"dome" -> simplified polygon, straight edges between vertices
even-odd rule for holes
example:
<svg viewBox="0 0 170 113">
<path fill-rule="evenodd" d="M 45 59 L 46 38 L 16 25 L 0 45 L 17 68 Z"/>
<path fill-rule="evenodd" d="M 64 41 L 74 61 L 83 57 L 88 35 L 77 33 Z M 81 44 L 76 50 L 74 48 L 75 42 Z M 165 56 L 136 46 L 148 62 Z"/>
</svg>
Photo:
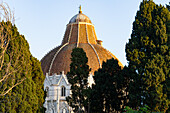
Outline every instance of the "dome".
<svg viewBox="0 0 170 113">
<path fill-rule="evenodd" d="M 70 19 L 69 24 L 73 23 L 77 23 L 82 22 L 91 23 L 91 20 L 88 18 L 90 17 L 88 17 L 84 14 L 82 13 L 81 6 L 78 8 L 80 8 L 79 12 L 80 13 L 74 16 Z"/>
<path fill-rule="evenodd" d="M 82 14 L 82 12 L 80 9 L 79 14 L 78 14 L 72 17 L 68 24 L 67 25 L 63 40 L 62 41 L 61 45 L 55 48 L 48 53 L 42 58 L 41 63 L 42 68 L 44 75 L 47 73 L 50 75 L 54 74 L 52 73 L 56 73 L 58 74 L 63 71 L 66 75 L 69 70 L 70 70 L 71 56 L 72 49 L 77 48 L 75 47 L 83 48 L 84 52 L 85 51 L 88 58 L 88 64 L 91 69 L 91 72 L 92 74 L 100 68 L 101 68 L 103 61 L 113 58 L 118 60 L 114 55 L 102 46 L 102 41 L 97 39 L 97 38 L 94 26 L 86 15 Z M 118 62 L 121 67 L 123 67 L 123 66 L 120 61 Z"/>
<path fill-rule="evenodd" d="M 68 22 L 71 23 L 84 22 L 91 23 L 91 20 L 88 18 L 90 17 L 88 17 L 84 14 L 82 13 L 80 13 L 72 17 L 70 21 Z"/>
</svg>

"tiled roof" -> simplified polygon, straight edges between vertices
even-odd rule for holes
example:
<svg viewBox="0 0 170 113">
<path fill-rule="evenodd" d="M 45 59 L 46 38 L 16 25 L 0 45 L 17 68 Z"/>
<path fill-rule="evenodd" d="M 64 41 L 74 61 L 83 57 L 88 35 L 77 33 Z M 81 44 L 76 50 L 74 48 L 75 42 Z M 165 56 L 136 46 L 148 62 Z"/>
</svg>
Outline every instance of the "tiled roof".
<svg viewBox="0 0 170 113">
<path fill-rule="evenodd" d="M 93 73 L 101 67 L 103 61 L 105 61 L 108 59 L 114 58 L 117 59 L 115 56 L 101 45 L 102 41 L 96 41 L 98 40 L 96 35 L 94 26 L 91 22 L 89 18 L 85 15 L 81 13 L 79 13 L 72 18 L 67 26 L 63 40 L 60 46 L 57 47 L 44 56 L 42 60 L 41 59 L 41 64 L 44 75 L 47 73 L 51 74 L 50 75 L 54 73 L 58 73 L 58 74 L 63 71 L 65 72 L 65 75 L 70 69 L 71 57 L 71 53 L 73 48 L 78 47 L 83 48 L 84 52 L 85 51 L 88 58 L 88 64 L 91 69 L 92 74 Z M 122 67 L 124 66 L 119 61 L 119 65 Z"/>
</svg>

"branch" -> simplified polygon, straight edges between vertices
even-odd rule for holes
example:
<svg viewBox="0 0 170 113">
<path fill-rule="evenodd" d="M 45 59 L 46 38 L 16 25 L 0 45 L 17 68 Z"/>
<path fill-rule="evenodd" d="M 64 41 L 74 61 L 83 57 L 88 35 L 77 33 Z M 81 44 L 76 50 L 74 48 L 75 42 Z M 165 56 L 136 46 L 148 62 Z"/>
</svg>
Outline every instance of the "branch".
<svg viewBox="0 0 170 113">
<path fill-rule="evenodd" d="M 23 82 L 26 78 L 26 77 L 20 79 L 22 80 L 16 80 L 18 79 L 13 76 L 13 73 L 17 73 L 21 71 L 22 65 L 19 65 L 20 64 L 19 61 L 22 64 L 27 61 L 23 61 L 19 59 L 22 58 L 22 54 L 20 54 L 21 52 L 19 48 L 16 49 L 18 50 L 14 52 L 15 51 L 11 50 L 12 52 L 8 53 L 9 45 L 10 41 L 14 39 L 15 39 L 12 32 L 13 32 L 12 29 L 15 19 L 14 21 L 14 13 L 12 13 L 8 5 L 9 4 L 4 3 L 0 3 L 0 51 L 0 71 L 4 70 L 3 71 L 2 75 L 0 77 L 0 84 L 1 82 L 0 89 L 1 91 L 0 96 L 4 96 L 5 95 L 15 87 Z M 9 62 L 6 62 L 5 58 L 5 54 L 7 54 L 9 57 Z M 2 87 L 5 85 L 3 84 L 7 84 L 7 85 L 9 88 L 9 89 L 6 87 L 2 89 Z M 8 24 L 8 20 L 10 22 L 12 22 L 12 24 Z M 10 86 L 8 86 L 8 82 L 12 85 Z M 13 56 L 16 56 L 15 57 L 15 59 L 13 59 Z M 17 56 L 14 55 L 18 54 L 18 56 Z M 16 84 L 13 82 L 16 81 Z"/>
<path fill-rule="evenodd" d="M 10 88 L 6 91 L 4 93 L 0 94 L 0 96 L 4 96 L 5 95 L 15 87 L 23 82 L 26 78 L 24 78 Z"/>
</svg>

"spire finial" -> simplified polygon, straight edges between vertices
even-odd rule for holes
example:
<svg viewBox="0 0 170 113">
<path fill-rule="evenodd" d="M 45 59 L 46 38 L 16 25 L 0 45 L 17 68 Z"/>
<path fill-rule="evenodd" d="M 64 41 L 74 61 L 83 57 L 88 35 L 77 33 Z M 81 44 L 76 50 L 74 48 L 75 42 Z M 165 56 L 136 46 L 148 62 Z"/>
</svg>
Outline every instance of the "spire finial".
<svg viewBox="0 0 170 113">
<path fill-rule="evenodd" d="M 79 9 L 79 13 L 82 13 L 81 6 L 80 4 Z"/>
</svg>

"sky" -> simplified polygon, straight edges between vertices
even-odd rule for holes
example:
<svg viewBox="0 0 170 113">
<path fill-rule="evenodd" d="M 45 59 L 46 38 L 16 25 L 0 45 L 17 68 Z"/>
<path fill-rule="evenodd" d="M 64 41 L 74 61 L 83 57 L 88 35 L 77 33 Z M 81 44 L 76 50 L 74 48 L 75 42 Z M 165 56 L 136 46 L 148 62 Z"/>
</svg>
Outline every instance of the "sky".
<svg viewBox="0 0 170 113">
<path fill-rule="evenodd" d="M 120 61 L 124 65 L 128 64 L 126 59 L 125 46 L 129 39 L 132 31 L 132 24 L 135 19 L 136 12 L 139 8 L 140 2 L 143 0 L 3 0 L 3 2 L 6 2 L 14 13 L 16 26 L 20 34 L 24 35 L 30 46 L 30 50 L 33 56 L 40 60 L 42 59 L 44 55 L 54 48 L 60 45 L 62 41 L 66 28 L 66 26 L 71 18 L 79 12 L 79 6 L 81 5 L 83 13 L 88 16 L 94 25 L 95 29 L 98 39 L 103 41 L 103 47 L 113 53 Z M 161 4 L 163 5 L 168 4 L 169 0 L 152 0 L 157 4 Z"/>
</svg>

